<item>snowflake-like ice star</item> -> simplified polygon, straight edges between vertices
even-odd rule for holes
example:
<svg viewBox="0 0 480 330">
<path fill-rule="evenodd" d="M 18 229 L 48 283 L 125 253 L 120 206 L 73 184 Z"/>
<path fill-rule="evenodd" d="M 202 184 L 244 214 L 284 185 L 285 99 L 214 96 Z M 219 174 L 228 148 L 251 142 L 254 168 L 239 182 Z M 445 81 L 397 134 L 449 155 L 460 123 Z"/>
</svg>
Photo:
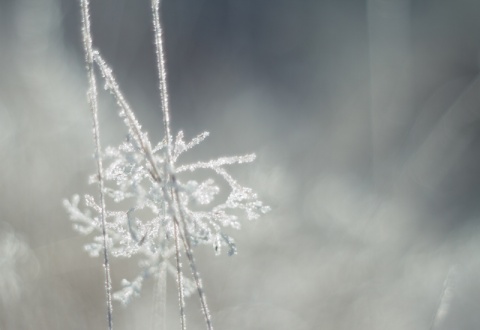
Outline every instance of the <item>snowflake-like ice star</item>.
<svg viewBox="0 0 480 330">
<path fill-rule="evenodd" d="M 174 238 L 175 215 L 182 214 L 184 234 L 193 246 L 200 244 L 210 244 L 214 247 L 216 254 L 220 254 L 222 247 L 227 247 L 229 255 L 236 254 L 234 239 L 223 231 L 227 228 L 239 229 L 238 210 L 243 211 L 248 219 L 255 219 L 261 214 L 267 212 L 269 208 L 262 203 L 251 189 L 240 185 L 226 170 L 227 165 L 251 162 L 255 159 L 255 155 L 224 157 L 204 162 L 176 165 L 180 155 L 200 143 L 209 135 L 206 131 L 187 143 L 184 139 L 184 135 L 181 130 L 174 140 L 171 158 L 175 168 L 168 165 L 166 144 L 164 140 L 151 149 L 151 155 L 154 165 L 150 164 L 144 150 L 130 133 L 126 140 L 117 147 L 106 147 L 103 158 L 106 165 L 104 179 L 104 194 L 120 206 L 127 206 L 126 210 L 106 210 L 106 228 L 108 236 L 108 249 L 113 256 L 122 257 L 141 256 L 141 274 L 132 281 L 123 280 L 123 288 L 113 296 L 125 304 L 134 296 L 139 294 L 144 279 L 158 272 L 160 267 L 164 267 L 174 276 L 176 271 L 170 260 L 175 254 Z M 79 207 L 80 198 L 77 194 L 71 201 L 65 199 L 64 204 L 74 222 L 74 228 L 83 234 L 96 233 L 92 242 L 84 246 L 91 256 L 100 256 L 102 249 L 101 208 L 92 196 L 85 195 L 86 210 L 82 211 Z M 230 189 L 224 198 L 219 197 L 220 189 L 212 177 L 202 181 L 190 180 L 184 182 L 180 180 L 182 173 L 208 170 L 224 180 Z M 191 292 L 194 285 L 186 281 L 186 293 Z M 92 175 L 89 180 L 92 184 L 97 181 L 97 175 Z"/>
</svg>

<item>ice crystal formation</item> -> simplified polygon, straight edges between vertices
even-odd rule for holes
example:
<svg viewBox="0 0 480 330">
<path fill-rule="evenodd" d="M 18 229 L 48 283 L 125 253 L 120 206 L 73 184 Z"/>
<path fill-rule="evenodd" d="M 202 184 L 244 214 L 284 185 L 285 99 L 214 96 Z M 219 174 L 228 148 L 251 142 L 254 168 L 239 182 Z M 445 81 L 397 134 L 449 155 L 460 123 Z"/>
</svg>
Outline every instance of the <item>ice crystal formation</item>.
<svg viewBox="0 0 480 330">
<path fill-rule="evenodd" d="M 106 210 L 106 226 L 108 238 L 108 250 L 114 257 L 130 257 L 136 255 L 143 257 L 140 263 L 142 270 L 141 275 L 132 281 L 123 280 L 123 288 L 113 296 L 125 303 L 140 292 L 143 279 L 157 272 L 162 266 L 175 276 L 176 270 L 170 260 L 175 254 L 174 237 L 174 218 L 176 214 L 182 214 L 185 224 L 185 232 L 193 246 L 200 244 L 211 244 L 218 255 L 225 246 L 229 255 L 236 254 L 234 239 L 223 230 L 229 228 L 240 229 L 238 209 L 242 211 L 248 219 L 255 219 L 268 210 L 251 189 L 240 185 L 225 169 L 230 165 L 251 162 L 256 156 L 252 154 L 241 156 L 223 157 L 208 161 L 201 161 L 189 164 L 176 164 L 180 155 L 202 142 L 209 134 L 205 132 L 186 143 L 184 135 L 181 130 L 174 140 L 172 157 L 175 167 L 170 167 L 167 161 L 167 148 L 164 140 L 151 149 L 152 159 L 159 173 L 155 173 L 144 151 L 130 134 L 118 147 L 107 147 L 103 154 L 105 169 L 104 178 L 105 182 L 104 193 L 111 201 L 121 206 L 127 206 L 124 210 Z M 94 197 L 87 194 L 84 198 L 86 209 L 82 210 L 79 206 L 80 198 L 77 194 L 70 200 L 63 201 L 76 230 L 83 234 L 95 233 L 93 241 L 84 247 L 91 256 L 98 256 L 102 253 L 101 207 Z M 229 191 L 226 198 L 219 197 L 220 189 L 212 177 L 201 181 L 191 180 L 181 182 L 181 173 L 209 170 L 228 184 Z M 97 175 L 92 175 L 89 180 L 91 184 L 97 182 Z M 178 195 L 178 204 L 173 201 Z M 141 213 L 144 217 L 136 216 Z"/>
</svg>

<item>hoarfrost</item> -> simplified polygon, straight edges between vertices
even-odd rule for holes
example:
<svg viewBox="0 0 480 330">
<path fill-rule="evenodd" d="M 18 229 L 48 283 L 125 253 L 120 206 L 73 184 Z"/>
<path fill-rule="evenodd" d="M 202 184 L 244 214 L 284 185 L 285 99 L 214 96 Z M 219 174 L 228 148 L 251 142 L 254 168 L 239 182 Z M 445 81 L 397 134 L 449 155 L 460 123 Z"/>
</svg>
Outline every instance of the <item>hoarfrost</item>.
<svg viewBox="0 0 480 330">
<path fill-rule="evenodd" d="M 226 246 L 226 254 L 233 255 L 238 252 L 233 238 L 223 231 L 227 228 L 240 229 L 238 210 L 243 211 L 247 219 L 256 219 L 261 214 L 268 212 L 269 208 L 262 203 L 252 189 L 241 185 L 225 170 L 226 166 L 251 162 L 256 158 L 254 154 L 239 156 L 222 157 L 208 161 L 200 161 L 188 164 L 176 164 L 180 155 L 204 141 L 210 133 L 205 132 L 198 135 L 189 142 L 185 142 L 184 132 L 180 131 L 172 141 L 173 146 L 172 153 L 173 166 L 168 166 L 167 158 L 168 147 L 164 139 L 151 149 L 147 134 L 142 133 L 138 120 L 129 121 L 128 110 L 122 109 L 121 116 L 129 125 L 126 139 L 116 147 L 110 146 L 103 151 L 102 158 L 105 165 L 104 178 L 104 195 L 120 208 L 127 206 L 127 211 L 118 211 L 107 207 L 106 217 L 107 245 L 112 256 L 128 258 L 136 255 L 140 258 L 141 275 L 131 281 L 125 280 L 121 289 L 114 294 L 113 298 L 125 304 L 140 293 L 144 279 L 165 262 L 171 274 L 175 276 L 174 229 L 175 217 L 180 213 L 184 219 L 184 231 L 193 246 L 201 244 L 211 245 L 218 256 Z M 102 249 L 101 207 L 93 196 L 86 194 L 83 199 L 86 209 L 80 209 L 80 197 L 75 195 L 69 200 L 64 200 L 64 204 L 74 224 L 74 229 L 85 235 L 94 233 L 93 242 L 86 244 L 85 249 L 92 256 L 101 256 Z M 182 172 L 194 172 L 198 170 L 209 170 L 214 176 L 199 182 L 194 180 L 182 181 Z M 214 177 L 226 183 L 229 191 L 220 194 L 221 190 Z M 110 76 L 111 82 L 107 84 L 108 90 L 119 88 Z M 89 183 L 95 183 L 99 180 L 96 175 L 90 175 Z M 105 68 L 105 75 L 112 74 Z M 178 197 L 178 205 L 174 204 Z M 186 283 L 191 280 L 185 278 Z"/>
</svg>

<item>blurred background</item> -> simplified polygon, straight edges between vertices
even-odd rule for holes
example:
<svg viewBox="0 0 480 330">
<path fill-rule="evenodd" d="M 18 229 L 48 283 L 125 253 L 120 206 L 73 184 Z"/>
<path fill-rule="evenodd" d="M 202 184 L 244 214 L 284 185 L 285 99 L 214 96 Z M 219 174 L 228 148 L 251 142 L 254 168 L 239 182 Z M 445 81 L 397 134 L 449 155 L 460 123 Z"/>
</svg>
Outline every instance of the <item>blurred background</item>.
<svg viewBox="0 0 480 330">
<path fill-rule="evenodd" d="M 319 0 L 315 1 L 219 0 L 163 0 L 162 14 L 165 31 L 169 86 L 174 132 L 183 129 L 188 139 L 206 130 L 212 135 L 189 155 L 196 159 L 255 152 L 258 157 L 255 163 L 232 168 L 240 182 L 255 189 L 273 211 L 256 222 L 244 221 L 242 230 L 235 233 L 239 255 L 215 257 L 211 247 L 200 247 L 196 253 L 216 329 L 336 329 L 436 329 L 479 329 L 480 273 L 480 83 L 479 74 L 480 26 L 480 2 L 469 0 Z M 87 184 L 87 176 L 95 171 L 91 122 L 85 95 L 87 87 L 80 30 L 79 1 L 55 0 L 0 0 L 0 329 L 106 329 L 102 260 L 88 257 L 82 246 L 92 239 L 75 232 L 61 201 L 75 194 L 95 193 L 95 187 Z M 163 134 L 158 92 L 149 1 L 97 0 L 91 6 L 94 41 L 114 70 L 123 91 L 152 140 L 157 141 Z M 114 303 L 114 325 L 116 329 L 151 329 L 157 324 L 152 283 L 147 281 L 141 296 L 126 307 Z M 126 134 L 110 95 L 101 94 L 100 121 L 104 146 L 118 144 Z M 119 289 L 122 278 L 133 278 L 137 271 L 135 262 L 112 261 L 113 287 Z M 180 328 L 174 280 L 168 284 L 167 329 Z M 187 300 L 188 329 L 205 329 L 196 295 Z"/>
</svg>

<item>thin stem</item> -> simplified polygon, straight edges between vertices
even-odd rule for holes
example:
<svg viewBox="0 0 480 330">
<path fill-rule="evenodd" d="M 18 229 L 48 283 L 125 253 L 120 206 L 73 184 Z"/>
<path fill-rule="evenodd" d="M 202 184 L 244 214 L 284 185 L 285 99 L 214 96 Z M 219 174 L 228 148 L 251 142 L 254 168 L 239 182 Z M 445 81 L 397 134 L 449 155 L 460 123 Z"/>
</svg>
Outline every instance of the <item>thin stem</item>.
<svg viewBox="0 0 480 330">
<path fill-rule="evenodd" d="M 165 62 L 165 56 L 163 46 L 163 41 L 162 37 L 163 31 L 160 22 L 160 0 L 152 0 L 152 6 L 154 30 L 156 50 L 157 60 L 157 68 L 159 76 L 159 85 L 164 125 L 168 157 L 171 159 L 172 155 L 172 138 L 170 130 L 169 98 L 167 88 L 167 76 Z"/>
<path fill-rule="evenodd" d="M 174 237 L 175 243 L 176 259 L 177 281 L 178 287 L 179 305 L 181 322 L 181 326 L 182 330 L 186 330 L 186 318 L 185 309 L 184 288 L 180 256 L 179 237 L 178 233 L 179 229 L 177 223 L 174 223 Z"/>
<path fill-rule="evenodd" d="M 185 215 L 179 198 L 176 184 L 175 171 L 172 156 L 172 139 L 170 131 L 170 125 L 169 102 L 167 87 L 167 77 L 165 61 L 165 53 L 163 47 L 163 41 L 162 36 L 163 32 L 160 20 L 160 0 L 152 0 L 152 9 L 157 61 L 157 66 L 159 78 L 159 85 L 164 124 L 167 153 L 167 162 L 169 167 L 170 177 L 168 178 L 172 183 L 172 199 L 175 206 L 173 211 L 179 215 L 174 217 L 174 222 L 175 229 L 179 229 L 190 266 L 195 282 L 199 296 L 205 320 L 208 330 L 213 330 L 211 317 L 206 299 L 204 293 L 201 280 L 193 255 L 185 221 Z M 178 289 L 183 292 L 183 287 Z"/>
<path fill-rule="evenodd" d="M 182 219 L 181 224 L 183 228 L 180 232 L 186 254 L 191 270 L 195 283 L 200 300 L 202 310 L 207 327 L 208 330 L 213 330 L 213 326 L 211 316 L 207 302 L 206 297 L 204 293 L 203 286 L 200 274 L 197 268 L 192 249 L 185 222 L 184 220 L 186 217 L 185 211 L 180 202 L 180 199 L 178 194 L 178 190 L 175 190 L 173 201 L 176 205 Z M 176 185 L 176 177 L 172 175 L 172 181 L 175 187 Z M 176 224 L 180 225 L 176 217 L 173 218 Z"/>
<path fill-rule="evenodd" d="M 101 148 L 99 127 L 98 114 L 98 94 L 97 90 L 93 64 L 93 57 L 92 36 L 90 26 L 89 4 L 88 0 L 81 0 L 83 29 L 82 30 L 86 65 L 89 83 L 88 96 L 88 101 L 90 109 L 92 113 L 93 123 L 93 129 L 95 145 L 95 155 L 97 166 L 97 173 L 98 177 L 101 209 L 101 217 L 103 244 L 104 269 L 105 277 L 105 282 L 107 305 L 107 313 L 108 329 L 113 330 L 112 317 L 113 310 L 112 305 L 111 282 L 110 267 L 108 255 L 106 225 L 106 212 L 104 190 L 103 167 L 101 155 Z"/>
<path fill-rule="evenodd" d="M 105 79 L 107 87 L 114 97 L 119 107 L 125 114 L 125 120 L 128 128 L 132 135 L 146 155 L 147 160 L 151 167 L 152 172 L 151 173 L 153 178 L 159 183 L 161 183 L 160 171 L 158 169 L 154 160 L 150 144 L 148 140 L 141 131 L 141 127 L 125 98 L 121 92 L 118 84 L 113 74 L 111 69 L 106 62 L 101 56 L 99 52 L 95 51 L 93 54 L 93 59 L 99 67 L 102 74 Z"/>
<path fill-rule="evenodd" d="M 202 310 L 208 330 L 213 330 L 213 326 L 210 313 L 204 292 L 200 274 L 196 266 L 196 264 L 192 250 L 190 242 L 186 235 L 180 231 L 182 240 L 183 241 L 186 254 L 191 270 L 195 283 L 200 300 Z M 187 227 L 183 223 L 183 231 L 185 232 Z M 178 221 L 175 217 L 175 224 L 178 225 Z"/>
</svg>

